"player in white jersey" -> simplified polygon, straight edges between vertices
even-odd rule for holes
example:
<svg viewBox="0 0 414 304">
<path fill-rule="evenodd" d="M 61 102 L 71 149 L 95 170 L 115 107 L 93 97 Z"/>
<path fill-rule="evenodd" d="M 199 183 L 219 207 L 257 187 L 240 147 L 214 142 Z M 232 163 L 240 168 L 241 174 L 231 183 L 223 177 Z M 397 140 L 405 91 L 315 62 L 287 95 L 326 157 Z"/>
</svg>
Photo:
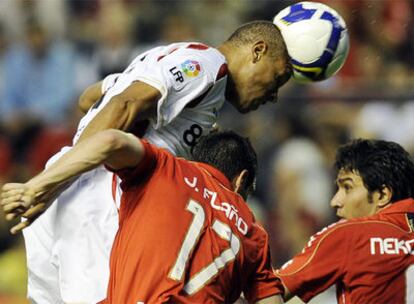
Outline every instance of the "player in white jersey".
<svg viewBox="0 0 414 304">
<path fill-rule="evenodd" d="M 112 128 L 131 131 L 137 123 L 148 122 L 144 137 L 156 145 L 166 148 L 176 155 L 188 157 L 190 149 L 199 137 L 211 130 L 224 101 L 228 100 L 242 113 L 255 109 L 267 101 L 276 101 L 278 89 L 290 78 L 291 70 L 285 45 L 278 30 L 271 22 L 259 21 L 243 25 L 225 42 L 216 49 L 197 43 L 178 43 L 155 48 L 137 57 L 123 73 L 109 76 L 102 82 L 90 87 L 82 101 L 97 100 L 80 122 L 73 144 L 103 129 Z M 111 194 L 111 175 L 102 167 L 79 177 L 36 222 L 24 232 L 29 272 L 28 297 L 34 303 L 96 303 L 105 298 L 109 272 L 109 254 L 117 228 L 117 209 Z M 45 205 L 39 204 L 35 206 L 24 206 L 30 209 L 24 214 L 28 221 L 18 225 L 16 232 L 32 222 L 45 210 Z M 54 195 L 50 193 L 41 193 L 41 189 L 35 189 L 39 195 L 39 202 L 49 202 Z M 21 207 L 11 210 L 5 210 L 9 220 L 23 213 Z M 16 184 L 16 193 L 31 186 L 26 184 Z"/>
</svg>

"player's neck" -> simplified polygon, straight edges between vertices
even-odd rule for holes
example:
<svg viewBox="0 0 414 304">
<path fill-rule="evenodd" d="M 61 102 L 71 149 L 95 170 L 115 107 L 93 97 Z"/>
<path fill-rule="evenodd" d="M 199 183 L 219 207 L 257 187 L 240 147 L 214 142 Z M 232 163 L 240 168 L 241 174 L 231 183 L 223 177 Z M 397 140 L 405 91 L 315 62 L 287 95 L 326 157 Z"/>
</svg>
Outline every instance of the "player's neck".
<svg viewBox="0 0 414 304">
<path fill-rule="evenodd" d="M 226 59 L 227 63 L 231 57 L 232 51 L 233 53 L 232 47 L 228 42 L 224 42 L 224 43 L 218 46 L 217 49 Z"/>
</svg>

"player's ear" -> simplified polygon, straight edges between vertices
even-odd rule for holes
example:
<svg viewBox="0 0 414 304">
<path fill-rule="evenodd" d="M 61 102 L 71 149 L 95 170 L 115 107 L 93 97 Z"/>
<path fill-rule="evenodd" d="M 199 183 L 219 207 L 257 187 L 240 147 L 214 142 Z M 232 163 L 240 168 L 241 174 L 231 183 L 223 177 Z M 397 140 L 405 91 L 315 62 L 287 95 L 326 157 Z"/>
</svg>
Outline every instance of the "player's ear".
<svg viewBox="0 0 414 304">
<path fill-rule="evenodd" d="M 247 198 L 247 194 L 246 183 L 248 175 L 248 170 L 245 169 L 233 179 L 233 191 L 239 194 L 245 199 Z"/>
<path fill-rule="evenodd" d="M 268 46 L 266 42 L 262 40 L 258 40 L 260 41 L 255 42 L 252 47 L 253 63 L 260 61 L 260 60 L 266 53 L 268 49 Z"/>
<path fill-rule="evenodd" d="M 390 202 L 391 204 L 392 193 L 392 189 L 389 187 L 385 185 L 382 185 L 380 189 L 378 191 L 378 207 L 383 208 L 389 204 Z"/>
</svg>

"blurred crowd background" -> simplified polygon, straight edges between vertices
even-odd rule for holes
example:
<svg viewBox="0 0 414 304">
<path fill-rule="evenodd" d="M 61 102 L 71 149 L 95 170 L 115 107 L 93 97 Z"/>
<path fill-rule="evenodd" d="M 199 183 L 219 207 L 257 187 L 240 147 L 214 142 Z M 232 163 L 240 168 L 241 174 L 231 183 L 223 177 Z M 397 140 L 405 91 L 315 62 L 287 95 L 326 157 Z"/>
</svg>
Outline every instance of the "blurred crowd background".
<svg viewBox="0 0 414 304">
<path fill-rule="evenodd" d="M 256 194 L 250 200 L 259 220 L 266 226 L 271 237 L 272 251 L 275 267 L 279 267 L 294 254 L 299 252 L 312 234 L 336 219 L 328 204 L 335 188 L 332 165 L 337 147 L 353 137 L 374 137 L 398 142 L 414 154 L 414 2 L 410 0 L 320 0 L 336 9 L 346 21 L 351 39 L 351 48 L 347 62 L 339 74 L 327 81 L 303 85 L 292 81 L 281 90 L 278 104 L 266 106 L 241 118 L 231 106 L 225 106 L 220 116 L 220 126 L 234 129 L 250 137 L 258 153 L 259 161 L 259 172 Z M 47 159 L 64 145 L 69 144 L 81 114 L 77 108 L 78 97 L 87 86 L 114 72 L 121 72 L 136 55 L 154 46 L 179 41 L 201 41 L 215 47 L 227 38 L 242 23 L 258 19 L 271 20 L 279 10 L 294 2 L 283 0 L 205 0 L 181 1 L 49 0 L 0 0 L 0 184 L 11 181 L 22 182 L 42 169 Z M 0 303 L 25 303 L 26 273 L 22 237 L 10 237 L 7 224 L 0 218 Z M 332 298 L 321 298 L 313 303 L 332 303 Z"/>
</svg>

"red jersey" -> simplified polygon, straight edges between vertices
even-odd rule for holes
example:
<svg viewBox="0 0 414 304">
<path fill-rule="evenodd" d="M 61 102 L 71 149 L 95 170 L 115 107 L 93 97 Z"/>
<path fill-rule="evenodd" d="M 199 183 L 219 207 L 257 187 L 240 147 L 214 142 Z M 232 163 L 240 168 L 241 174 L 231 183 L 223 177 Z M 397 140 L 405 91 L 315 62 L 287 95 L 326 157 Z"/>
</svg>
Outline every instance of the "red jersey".
<svg viewBox="0 0 414 304">
<path fill-rule="evenodd" d="M 298 296 L 306 302 L 333 284 L 337 284 L 337 297 L 338 303 L 391 304 L 414 303 L 414 199 L 407 199 L 393 204 L 372 216 L 350 220 L 343 220 L 329 226 L 313 236 L 302 252 L 284 265 L 277 274 L 292 294 Z"/>
<path fill-rule="evenodd" d="M 218 170 L 208 165 L 177 158 L 165 151 L 143 141 L 145 152 L 144 158 L 136 168 L 116 173 L 122 178 L 121 187 L 123 191 L 119 213 L 119 229 L 112 250 L 110 262 L 110 279 L 106 303 L 126 304 L 133 303 L 220 303 L 237 301 L 242 291 L 248 300 L 255 301 L 280 293 L 277 284 L 277 279 L 271 267 L 268 244 L 268 236 L 264 229 L 256 223 L 252 213 L 242 197 L 230 190 L 231 185 L 228 179 Z"/>
</svg>

